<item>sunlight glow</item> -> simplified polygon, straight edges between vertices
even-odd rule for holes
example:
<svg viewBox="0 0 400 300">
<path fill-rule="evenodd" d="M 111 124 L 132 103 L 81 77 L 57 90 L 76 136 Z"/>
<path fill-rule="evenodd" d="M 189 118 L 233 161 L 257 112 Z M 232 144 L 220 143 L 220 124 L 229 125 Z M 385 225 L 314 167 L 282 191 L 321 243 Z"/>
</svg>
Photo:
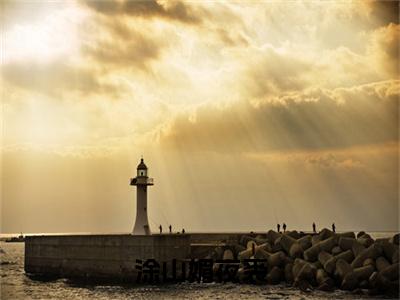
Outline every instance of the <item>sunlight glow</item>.
<svg viewBox="0 0 400 300">
<path fill-rule="evenodd" d="M 46 62 L 51 61 L 62 56 L 72 56 L 78 53 L 80 43 L 78 33 L 78 26 L 85 14 L 81 11 L 71 8 L 50 12 L 49 15 L 42 20 L 31 24 L 18 23 L 14 26 L 10 28 L 5 28 L 5 32 L 3 32 L 3 48 L 2 63 L 7 63 L 22 60 L 31 60 L 39 62 Z"/>
</svg>

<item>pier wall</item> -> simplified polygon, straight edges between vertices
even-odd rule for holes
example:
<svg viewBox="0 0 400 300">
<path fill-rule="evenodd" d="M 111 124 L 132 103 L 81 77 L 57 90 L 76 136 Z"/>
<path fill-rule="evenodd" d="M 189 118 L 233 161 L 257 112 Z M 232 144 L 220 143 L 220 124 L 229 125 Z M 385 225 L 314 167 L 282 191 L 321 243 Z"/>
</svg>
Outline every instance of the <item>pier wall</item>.
<svg viewBox="0 0 400 300">
<path fill-rule="evenodd" d="M 29 274 L 63 277 L 113 278 L 118 279 L 132 278 L 136 276 L 136 259 L 146 260 L 152 258 L 156 259 L 159 263 L 166 262 L 170 262 L 174 259 L 181 260 L 190 256 L 190 235 L 155 235 L 145 236 L 123 235 L 83 235 L 35 236 L 27 237 L 25 243 L 25 272 Z"/>
<path fill-rule="evenodd" d="M 192 244 L 203 243 L 219 243 L 223 242 L 228 244 L 237 243 L 239 242 L 240 238 L 244 233 L 190 233 L 190 241 Z"/>
<path fill-rule="evenodd" d="M 134 278 L 138 275 L 135 268 L 137 259 L 144 261 L 152 258 L 161 264 L 165 262 L 170 265 L 173 259 L 181 260 L 193 258 L 202 258 L 217 246 L 237 244 L 242 233 L 206 233 L 172 234 L 165 234 L 139 235 L 121 234 L 99 235 L 61 235 L 27 236 L 25 242 L 25 273 L 33 275 L 40 275 L 60 277 L 110 278 L 117 279 L 125 279 Z"/>
</svg>

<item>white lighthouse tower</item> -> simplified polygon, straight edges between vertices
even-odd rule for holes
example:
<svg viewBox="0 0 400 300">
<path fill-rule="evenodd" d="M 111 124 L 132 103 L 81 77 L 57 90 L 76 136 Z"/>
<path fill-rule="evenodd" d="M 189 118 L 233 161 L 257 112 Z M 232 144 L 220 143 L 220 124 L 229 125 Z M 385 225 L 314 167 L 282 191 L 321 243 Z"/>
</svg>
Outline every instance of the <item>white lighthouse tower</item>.
<svg viewBox="0 0 400 300">
<path fill-rule="evenodd" d="M 137 206 L 136 219 L 133 231 L 133 234 L 138 235 L 150 235 L 150 228 L 148 223 L 147 208 L 147 186 L 153 185 L 153 178 L 148 178 L 148 169 L 144 162 L 142 158 L 137 168 L 137 176 L 131 179 L 131 185 L 137 186 Z"/>
</svg>

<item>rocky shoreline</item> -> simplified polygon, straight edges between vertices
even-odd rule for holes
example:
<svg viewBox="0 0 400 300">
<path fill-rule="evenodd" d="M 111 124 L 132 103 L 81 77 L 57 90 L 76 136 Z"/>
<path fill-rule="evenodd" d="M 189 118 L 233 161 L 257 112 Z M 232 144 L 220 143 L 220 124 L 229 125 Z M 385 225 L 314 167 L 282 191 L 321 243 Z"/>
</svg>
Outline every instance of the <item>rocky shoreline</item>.
<svg viewBox="0 0 400 300">
<path fill-rule="evenodd" d="M 336 233 L 328 229 L 324 229 L 317 233 L 307 233 L 295 231 L 287 231 L 282 233 L 271 230 L 264 234 L 243 234 L 238 243 L 216 247 L 206 258 L 215 260 L 239 260 L 240 264 L 235 279 L 240 282 L 253 282 L 271 284 L 277 284 L 285 282 L 299 288 L 303 291 L 309 291 L 315 289 L 326 291 L 332 291 L 336 289 L 351 291 L 359 289 L 367 290 L 369 294 L 376 295 L 382 294 L 399 295 L 399 233 L 390 238 L 373 239 L 368 233 L 360 232 L 356 234 L 352 232 Z M 261 261 L 267 273 L 266 278 L 259 278 L 248 274 L 246 261 L 257 260 Z M 219 266 L 216 262 L 213 269 L 215 274 L 219 271 Z"/>
</svg>

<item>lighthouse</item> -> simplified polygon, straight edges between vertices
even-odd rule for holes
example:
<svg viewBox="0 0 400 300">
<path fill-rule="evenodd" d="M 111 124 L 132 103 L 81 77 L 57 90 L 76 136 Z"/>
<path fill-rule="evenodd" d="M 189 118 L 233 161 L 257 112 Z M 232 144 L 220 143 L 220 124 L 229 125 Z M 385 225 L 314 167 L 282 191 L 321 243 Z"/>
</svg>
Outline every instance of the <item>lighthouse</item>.
<svg viewBox="0 0 400 300">
<path fill-rule="evenodd" d="M 150 235 L 150 229 L 148 221 L 147 208 L 147 186 L 153 185 L 153 178 L 148 178 L 148 169 L 144 162 L 143 157 L 137 167 L 137 176 L 131 179 L 131 185 L 135 185 L 137 188 L 137 198 L 136 196 L 137 203 L 137 207 L 135 224 L 133 230 L 134 235 Z"/>
</svg>

